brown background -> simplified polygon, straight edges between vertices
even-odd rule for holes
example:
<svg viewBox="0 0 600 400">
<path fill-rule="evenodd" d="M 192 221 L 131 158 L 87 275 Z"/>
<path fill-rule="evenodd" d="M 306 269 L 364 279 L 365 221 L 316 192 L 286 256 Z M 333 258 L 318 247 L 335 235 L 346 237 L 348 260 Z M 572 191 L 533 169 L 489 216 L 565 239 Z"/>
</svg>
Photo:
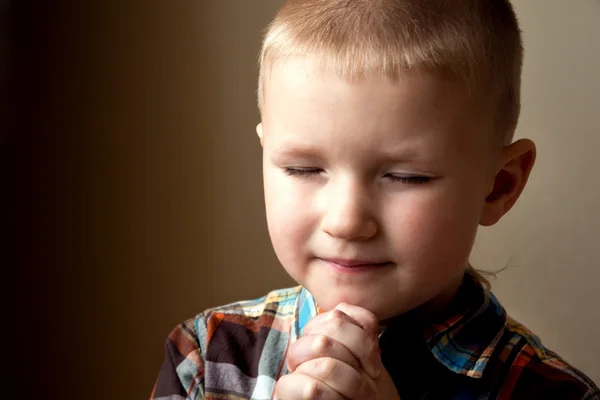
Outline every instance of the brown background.
<svg viewBox="0 0 600 400">
<path fill-rule="evenodd" d="M 14 8 L 13 77 L 14 135 L 9 138 L 17 148 L 9 154 L 16 162 L 16 213 L 9 213 L 17 224 L 17 286 L 17 320 L 10 332 L 18 337 L 17 357 L 25 379 L 19 390 L 28 396 L 67 399 L 147 398 L 161 364 L 164 338 L 175 324 L 210 306 L 261 295 L 271 289 L 293 284 L 274 258 L 267 235 L 262 199 L 260 147 L 253 130 L 259 119 L 255 104 L 256 59 L 262 30 L 282 1 L 133 1 L 23 2 Z M 474 256 L 475 265 L 492 270 L 509 265 L 494 284 L 510 312 L 533 329 L 551 346 L 599 382 L 600 324 L 597 295 L 600 223 L 597 163 L 599 140 L 596 118 L 600 105 L 600 56 L 596 41 L 600 34 L 600 3 L 594 1 L 516 0 L 527 43 L 523 116 L 518 135 L 532 137 L 539 143 L 539 163 L 522 201 L 500 226 L 482 231 Z"/>
</svg>

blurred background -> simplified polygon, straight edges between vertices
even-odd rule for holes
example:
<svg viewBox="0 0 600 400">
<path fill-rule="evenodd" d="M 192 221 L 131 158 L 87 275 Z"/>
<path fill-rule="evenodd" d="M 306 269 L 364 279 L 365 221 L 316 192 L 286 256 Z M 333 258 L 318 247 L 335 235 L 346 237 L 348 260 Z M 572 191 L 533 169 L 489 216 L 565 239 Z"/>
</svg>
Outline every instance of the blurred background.
<svg viewBox="0 0 600 400">
<path fill-rule="evenodd" d="M 8 331 L 17 338 L 17 361 L 23 372 L 22 396 L 67 399 L 148 398 L 162 361 L 164 339 L 176 324 L 210 306 L 261 296 L 269 290 L 294 284 L 277 262 L 268 239 L 262 195 L 260 147 L 254 129 L 260 118 L 255 104 L 257 57 L 262 31 L 283 1 L 119 1 L 51 2 L 24 0 L 10 4 L 10 29 L 11 47 L 1 55 L 11 55 L 11 127 L 2 133 L 2 165 L 12 161 L 17 174 L 6 174 L 7 224 L 17 224 L 17 285 L 9 273 L 6 294 L 16 290 L 16 324 Z M 492 284 L 510 314 L 539 334 L 544 343 L 600 383 L 600 302 L 597 295 L 600 278 L 600 188 L 597 169 L 600 143 L 597 121 L 600 105 L 600 1 L 514 0 L 526 43 L 522 117 L 517 136 L 534 138 L 538 146 L 538 161 L 524 196 L 499 225 L 481 230 L 473 255 L 474 266 L 491 271 L 507 267 Z"/>
</svg>

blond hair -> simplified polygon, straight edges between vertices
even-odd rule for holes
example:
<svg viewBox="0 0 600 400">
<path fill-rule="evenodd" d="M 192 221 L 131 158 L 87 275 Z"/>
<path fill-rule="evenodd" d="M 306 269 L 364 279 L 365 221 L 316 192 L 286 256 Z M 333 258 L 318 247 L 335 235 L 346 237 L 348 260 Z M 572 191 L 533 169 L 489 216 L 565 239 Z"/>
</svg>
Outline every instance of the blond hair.
<svg viewBox="0 0 600 400">
<path fill-rule="evenodd" d="M 260 69 L 258 89 L 258 103 L 262 112 L 264 100 L 264 87 L 270 68 L 289 57 L 309 55 L 317 59 L 320 67 L 351 80 L 369 76 L 378 76 L 397 79 L 402 71 L 409 69 L 425 69 L 457 79 L 472 93 L 488 101 L 495 112 L 494 126 L 505 143 L 511 141 L 520 114 L 520 85 L 523 54 L 521 34 L 513 8 L 508 0 L 289 0 L 283 5 L 266 31 L 260 56 Z"/>
</svg>

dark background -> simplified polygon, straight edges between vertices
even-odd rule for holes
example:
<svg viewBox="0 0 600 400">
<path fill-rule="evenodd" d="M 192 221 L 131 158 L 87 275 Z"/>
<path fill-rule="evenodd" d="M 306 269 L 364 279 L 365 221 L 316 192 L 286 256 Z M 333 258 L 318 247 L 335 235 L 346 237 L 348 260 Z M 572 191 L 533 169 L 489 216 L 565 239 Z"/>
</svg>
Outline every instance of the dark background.
<svg viewBox="0 0 600 400">
<path fill-rule="evenodd" d="M 11 310 L 16 298 L 16 322 L 9 324 L 7 350 L 15 351 L 23 382 L 15 386 L 23 398 L 81 399 L 148 398 L 162 361 L 164 340 L 175 325 L 210 306 L 261 295 L 274 288 L 292 284 L 283 270 L 279 268 L 268 241 L 262 201 L 260 146 L 253 130 L 259 119 L 255 104 L 256 59 L 262 31 L 279 2 L 264 2 L 259 10 L 246 2 L 164 1 L 19 1 L 10 4 L 2 2 L 2 84 L 10 86 L 10 114 L 9 129 L 2 129 L 3 211 L 3 225 L 16 234 L 16 243 L 8 242 L 5 269 L 18 275 L 4 280 Z"/>
</svg>

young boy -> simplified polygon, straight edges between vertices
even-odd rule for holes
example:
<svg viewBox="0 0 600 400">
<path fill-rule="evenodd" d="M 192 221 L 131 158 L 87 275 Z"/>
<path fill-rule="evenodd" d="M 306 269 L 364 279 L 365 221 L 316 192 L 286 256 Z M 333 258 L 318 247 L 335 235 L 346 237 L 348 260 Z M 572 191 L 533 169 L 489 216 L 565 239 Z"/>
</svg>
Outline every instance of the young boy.
<svg viewBox="0 0 600 400">
<path fill-rule="evenodd" d="M 156 399 L 576 399 L 600 399 L 600 392 L 591 380 L 542 345 L 536 336 L 508 316 L 489 289 L 489 284 L 467 263 L 478 225 L 492 226 L 516 203 L 535 161 L 535 146 L 530 140 L 511 141 L 519 116 L 522 45 L 517 21 L 508 0 L 290 0 L 284 5 L 267 31 L 263 45 L 258 95 L 262 121 L 256 128 L 263 148 L 264 185 L 269 232 L 277 255 L 285 269 L 302 286 L 272 292 L 263 298 L 210 309 L 175 328 L 166 343 L 166 357 L 151 398 Z"/>
</svg>

